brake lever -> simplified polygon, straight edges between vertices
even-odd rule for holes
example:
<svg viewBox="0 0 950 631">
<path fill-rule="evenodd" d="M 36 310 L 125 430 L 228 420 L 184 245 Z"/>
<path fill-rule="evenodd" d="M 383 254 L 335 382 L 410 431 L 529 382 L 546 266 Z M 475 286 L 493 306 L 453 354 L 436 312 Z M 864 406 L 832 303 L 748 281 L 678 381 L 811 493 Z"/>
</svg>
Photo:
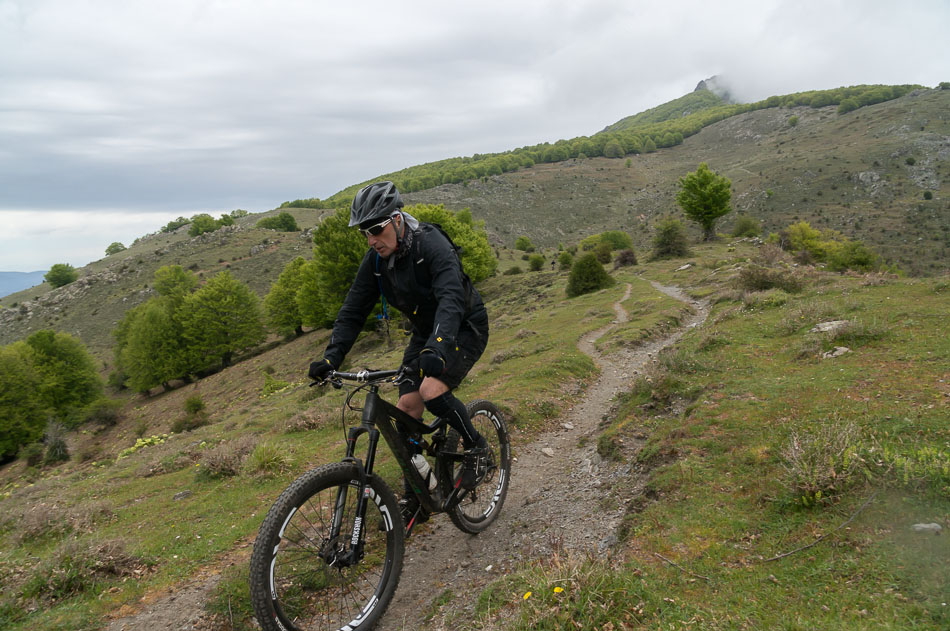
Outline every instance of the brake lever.
<svg viewBox="0 0 950 631">
<path fill-rule="evenodd" d="M 333 379 L 327 378 L 327 379 L 316 381 L 311 382 L 308 387 L 318 386 L 322 387 L 328 384 L 332 385 L 336 389 L 341 389 L 343 386 L 342 381 L 338 379 Z"/>
</svg>

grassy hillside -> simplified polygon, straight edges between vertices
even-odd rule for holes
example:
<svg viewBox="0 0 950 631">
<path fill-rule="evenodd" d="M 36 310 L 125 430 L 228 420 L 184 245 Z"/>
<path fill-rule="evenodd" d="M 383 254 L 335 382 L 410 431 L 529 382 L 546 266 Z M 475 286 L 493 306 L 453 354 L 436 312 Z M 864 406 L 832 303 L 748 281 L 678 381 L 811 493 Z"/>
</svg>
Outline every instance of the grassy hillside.
<svg viewBox="0 0 950 631">
<path fill-rule="evenodd" d="M 625 159 L 591 158 L 544 164 L 463 184 L 449 184 L 405 196 L 409 202 L 443 203 L 452 210 L 471 208 L 474 218 L 484 220 L 495 245 L 511 247 L 522 233 L 539 246 L 571 245 L 586 236 L 608 229 L 626 229 L 640 250 L 649 247 L 655 221 L 661 216 L 680 213 L 674 201 L 678 179 L 704 161 L 733 182 L 733 213 L 720 222 L 720 230 L 728 231 L 739 212 L 759 218 L 766 231 L 776 231 L 800 219 L 864 241 L 910 274 L 939 274 L 950 270 L 950 126 L 950 90 L 919 90 L 903 97 L 839 115 L 836 107 L 771 108 L 740 114 L 710 126 L 673 147 Z M 253 228 L 261 214 L 238 219 L 237 226 L 195 238 L 188 237 L 187 229 L 145 237 L 127 250 L 84 267 L 79 282 L 53 291 L 45 284 L 0 299 L 0 344 L 15 341 L 38 329 L 51 327 L 78 335 L 101 360 L 111 362 L 111 330 L 127 309 L 149 298 L 153 271 L 163 265 L 180 264 L 206 276 L 226 268 L 262 296 L 287 261 L 299 254 L 309 258 L 311 247 L 305 236 Z M 313 227 L 327 211 L 290 208 L 300 227 Z M 700 92 L 645 113 L 649 119 L 690 106 Z"/>
<path fill-rule="evenodd" d="M 469 207 L 476 218 L 484 219 L 497 243 L 512 246 L 519 235 L 528 235 L 536 245 L 571 244 L 586 236 L 608 229 L 627 229 L 641 249 L 649 246 L 656 218 L 671 214 L 682 216 L 675 202 L 678 179 L 704 161 L 714 170 L 732 180 L 734 213 L 720 221 L 720 229 L 728 232 L 738 212 L 758 217 L 767 231 L 776 231 L 798 220 L 809 221 L 814 227 L 834 229 L 866 242 L 911 274 L 940 274 L 950 269 L 950 90 L 921 90 L 906 96 L 841 115 L 835 107 L 817 108 L 806 107 L 766 109 L 737 115 L 706 128 L 675 147 L 631 157 L 629 168 L 625 159 L 596 158 L 544 164 L 475 182 L 442 186 L 406 196 L 413 202 L 442 203 L 452 209 Z"/>
<path fill-rule="evenodd" d="M 950 347 L 943 323 L 950 300 L 949 279 L 926 280 L 828 275 L 807 271 L 802 293 L 736 291 L 740 267 L 717 246 L 699 250 L 695 266 L 678 272 L 672 264 L 648 264 L 642 275 L 686 287 L 716 303 L 709 321 L 660 358 L 655 369 L 632 384 L 597 446 L 603 457 L 625 461 L 652 480 L 642 492 L 624 481 L 614 485 L 612 505 L 627 507 L 619 552 L 606 560 L 554 557 L 497 582 L 481 595 L 479 614 L 510 629 L 562 628 L 847 629 L 944 629 L 950 624 L 946 587 L 950 553 L 947 537 L 913 531 L 914 524 L 933 523 L 950 528 L 950 433 L 946 421 L 950 407 Z M 815 324 L 843 319 L 848 325 L 835 335 L 811 332 Z M 840 345 L 851 351 L 830 359 L 821 355 Z M 645 434 L 650 437 L 641 451 L 628 448 Z"/>
<path fill-rule="evenodd" d="M 126 250 L 81 267 L 79 281 L 54 290 L 47 283 L 0 298 L 0 305 L 6 308 L 0 314 L 0 344 L 6 344 L 25 337 L 36 330 L 51 328 L 77 335 L 100 360 L 111 362 L 113 341 L 111 332 L 127 310 L 156 295 L 151 286 L 155 270 L 166 265 L 180 265 L 205 278 L 227 269 L 260 296 L 264 296 L 286 263 L 297 256 L 311 257 L 312 245 L 309 232 L 288 233 L 256 228 L 255 223 L 263 217 L 277 213 L 273 212 L 238 218 L 235 225 L 195 237 L 189 237 L 187 225 L 171 233 L 158 233 L 145 236 Z M 306 231 L 316 225 L 328 211 L 300 209 L 289 209 L 300 227 Z"/>
<path fill-rule="evenodd" d="M 945 569 L 950 557 L 946 538 L 912 534 L 912 523 L 936 522 L 950 528 L 950 438 L 945 421 L 950 405 L 950 350 L 942 322 L 950 302 L 948 279 L 926 280 L 833 275 L 810 269 L 799 271 L 806 288 L 800 294 L 737 291 L 735 278 L 758 252 L 746 242 L 696 247 L 689 269 L 677 271 L 685 260 L 653 262 L 613 273 L 635 289 L 626 304 L 633 317 L 601 344 L 609 350 L 667 329 L 678 319 L 677 303 L 654 292 L 645 279 L 678 285 L 716 302 L 711 319 L 660 360 L 656 371 L 633 383 L 597 444 L 604 458 L 624 459 L 652 480 L 642 495 L 621 481 L 612 486 L 610 501 L 628 507 L 621 544 L 610 561 L 551 558 L 492 585 L 480 600 L 479 619 L 512 628 L 563 627 L 573 618 L 585 629 L 699 624 L 705 628 L 946 628 Z M 211 609 L 224 629 L 231 611 L 239 628 L 247 621 L 245 554 L 268 505 L 291 479 L 311 466 L 341 457 L 340 392 L 305 388 L 302 369 L 326 342 L 326 333 L 312 333 L 175 392 L 129 401 L 117 426 L 75 433 L 69 440 L 74 460 L 55 468 L 27 469 L 21 461 L 0 469 L 0 589 L 0 626 L 13 629 L 91 629 L 150 590 L 180 582 L 202 568 L 230 566 Z M 503 405 L 514 428 L 515 454 L 598 376 L 594 364 L 574 346 L 578 338 L 615 318 L 611 305 L 623 295 L 623 285 L 568 301 L 564 297 L 566 273 L 547 271 L 491 278 L 481 286 L 492 318 L 489 348 L 461 389 L 461 397 L 487 396 Z M 783 454 L 793 432 L 842 434 L 847 429 L 865 468 L 843 471 L 818 506 L 802 508 Z M 350 356 L 351 366 L 395 366 L 403 338 L 395 331 L 394 347 L 379 333 L 365 333 Z M 190 432 L 164 436 L 185 413 L 185 399 L 197 394 L 207 404 L 208 423 Z M 808 332 L 816 323 L 838 319 L 852 321 L 851 331 L 834 339 Z M 822 534 L 828 537 L 807 551 L 769 562 L 765 559 L 814 541 Z M 835 359 L 820 359 L 820 352 L 842 344 L 853 351 Z M 629 435 L 649 436 L 642 452 L 625 446 Z M 397 481 L 393 463 L 384 457 L 379 466 L 391 482 Z M 842 529 L 834 530 L 873 496 L 875 500 Z M 270 378 L 290 387 L 264 388 Z"/>
</svg>

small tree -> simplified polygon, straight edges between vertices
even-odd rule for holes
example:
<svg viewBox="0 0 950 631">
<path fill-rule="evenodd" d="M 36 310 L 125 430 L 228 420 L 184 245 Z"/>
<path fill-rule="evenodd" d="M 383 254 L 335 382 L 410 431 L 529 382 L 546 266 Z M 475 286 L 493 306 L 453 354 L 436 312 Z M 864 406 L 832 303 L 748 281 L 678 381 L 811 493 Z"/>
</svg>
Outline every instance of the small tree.
<svg viewBox="0 0 950 631">
<path fill-rule="evenodd" d="M 566 292 L 568 297 L 573 297 L 592 292 L 611 286 L 615 281 L 606 271 L 603 266 L 597 259 L 595 253 L 588 253 L 577 260 L 572 266 L 568 281 Z"/>
<path fill-rule="evenodd" d="M 110 256 L 114 254 L 118 253 L 127 249 L 121 242 L 113 242 L 106 248 L 105 252 L 106 256 Z"/>
<path fill-rule="evenodd" d="M 673 218 L 667 218 L 659 222 L 656 226 L 653 242 L 653 259 L 671 258 L 689 255 L 686 233 L 682 222 Z"/>
<path fill-rule="evenodd" d="M 609 242 L 603 241 L 596 246 L 593 251 L 598 261 L 602 264 L 609 264 L 612 258 L 612 248 Z"/>
<path fill-rule="evenodd" d="M 37 440 L 42 436 L 47 418 L 47 408 L 37 393 L 41 383 L 41 377 L 35 369 L 23 344 L 0 347 L 0 394 L 0 460 L 16 454 L 21 446 Z"/>
<path fill-rule="evenodd" d="M 616 139 L 610 139 L 604 146 L 604 156 L 608 158 L 620 158 L 625 155 L 624 148 L 620 142 Z"/>
<path fill-rule="evenodd" d="M 303 333 L 302 320 L 296 297 L 301 284 L 301 271 L 306 264 L 306 260 L 302 257 L 297 257 L 287 264 L 265 298 L 264 305 L 268 325 L 273 329 L 285 335 L 292 333 L 298 336 Z"/>
<path fill-rule="evenodd" d="M 332 325 L 348 289 L 355 278 L 360 263 L 367 250 L 367 241 L 358 231 L 348 226 L 350 212 L 348 208 L 341 208 L 335 214 L 324 219 L 314 232 L 314 257 L 301 268 L 300 286 L 296 295 L 298 307 L 304 325 L 322 327 Z"/>
<path fill-rule="evenodd" d="M 761 226 L 758 220 L 753 217 L 746 215 L 739 215 L 737 218 L 731 234 L 734 237 L 758 237 L 761 233 Z"/>
<path fill-rule="evenodd" d="M 258 298 L 247 286 L 235 279 L 227 270 L 209 280 L 207 284 L 186 298 L 181 308 L 184 336 L 189 342 L 188 349 L 200 366 L 208 366 L 212 357 L 220 358 L 222 366 L 229 366 L 234 353 L 262 342 L 265 337 Z"/>
<path fill-rule="evenodd" d="M 517 238 L 515 244 L 515 249 L 527 252 L 530 252 L 534 250 L 534 247 L 530 240 L 527 236 L 522 235 Z"/>
<path fill-rule="evenodd" d="M 271 229 L 284 232 L 296 232 L 300 230 L 293 216 L 286 211 L 282 211 L 277 216 L 264 218 L 257 222 L 256 227 L 260 228 Z"/>
<path fill-rule="evenodd" d="M 171 265 L 158 268 L 154 274 L 154 287 L 157 293 L 162 296 L 166 296 L 175 297 L 179 299 L 192 292 L 198 285 L 198 279 L 196 275 L 188 270 L 184 270 L 180 265 Z"/>
<path fill-rule="evenodd" d="M 532 254 L 529 258 L 529 267 L 531 271 L 540 271 L 544 264 L 545 258 L 540 254 Z"/>
<path fill-rule="evenodd" d="M 731 186 L 731 181 L 710 171 L 706 163 L 701 163 L 696 171 L 688 174 L 679 180 L 681 188 L 676 197 L 676 201 L 680 205 L 687 217 L 699 224 L 704 229 L 704 241 L 712 240 L 715 235 L 715 225 L 718 218 L 730 212 Z"/>
<path fill-rule="evenodd" d="M 64 286 L 73 282 L 78 279 L 78 271 L 69 264 L 58 263 L 53 265 L 49 271 L 44 275 L 44 280 L 49 283 L 52 287 L 57 288 Z"/>
<path fill-rule="evenodd" d="M 47 409 L 52 410 L 62 421 L 74 423 L 80 421 L 79 412 L 86 406 L 102 396 L 104 385 L 98 373 L 97 364 L 85 347 L 78 339 L 66 333 L 55 332 L 51 330 L 41 330 L 32 334 L 23 343 L 29 350 L 25 349 L 42 380 L 37 395 Z"/>
<path fill-rule="evenodd" d="M 193 237 L 198 236 L 207 232 L 211 232 L 216 230 L 220 227 L 218 223 L 211 215 L 204 213 L 195 215 L 191 219 L 191 225 L 189 229 L 189 235 Z"/>
</svg>

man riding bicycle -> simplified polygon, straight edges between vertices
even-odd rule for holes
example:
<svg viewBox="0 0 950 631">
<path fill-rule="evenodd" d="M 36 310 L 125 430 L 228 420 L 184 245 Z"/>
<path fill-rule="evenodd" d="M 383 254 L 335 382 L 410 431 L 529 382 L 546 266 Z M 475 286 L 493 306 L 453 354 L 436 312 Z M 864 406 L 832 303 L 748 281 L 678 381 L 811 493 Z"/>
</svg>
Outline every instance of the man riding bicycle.
<svg viewBox="0 0 950 631">
<path fill-rule="evenodd" d="M 308 375 L 315 380 L 322 380 L 341 365 L 380 297 L 403 313 L 412 324 L 412 336 L 402 358 L 405 377 L 400 384 L 397 408 L 420 420 L 425 409 L 443 419 L 460 434 L 465 450 L 460 485 L 467 489 L 474 489 L 484 476 L 488 465 L 488 444 L 472 425 L 464 404 L 452 394 L 484 351 L 488 338 L 488 316 L 481 297 L 462 268 L 456 248 L 439 227 L 421 222 L 402 210 L 404 205 L 394 183 L 383 181 L 366 186 L 357 193 L 352 203 L 349 226 L 358 226 L 370 246 L 360 265 L 355 279 L 336 318 L 330 340 L 322 359 L 311 363 Z M 414 514 L 418 499 L 408 491 L 400 504 L 404 513 Z"/>
</svg>

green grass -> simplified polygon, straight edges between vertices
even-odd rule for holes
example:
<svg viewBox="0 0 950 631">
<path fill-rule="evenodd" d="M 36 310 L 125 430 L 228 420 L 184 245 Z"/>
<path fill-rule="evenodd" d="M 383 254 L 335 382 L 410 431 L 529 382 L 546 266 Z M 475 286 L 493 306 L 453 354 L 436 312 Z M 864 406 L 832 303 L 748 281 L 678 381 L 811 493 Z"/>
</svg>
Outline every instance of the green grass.
<svg viewBox="0 0 950 631">
<path fill-rule="evenodd" d="M 482 593 L 482 615 L 515 617 L 511 629 L 568 628 L 569 620 L 579 620 L 582 629 L 602 628 L 607 622 L 628 628 L 813 629 L 944 629 L 950 624 L 946 588 L 950 551 L 946 538 L 910 532 L 910 525 L 920 522 L 950 523 L 950 429 L 947 425 L 950 342 L 945 334 L 946 295 L 930 281 L 901 280 L 882 285 L 846 277 L 827 277 L 777 306 L 740 310 L 733 318 L 717 318 L 737 304 L 719 303 L 704 330 L 687 333 L 677 353 L 696 362 L 670 362 L 663 372 L 699 395 L 681 412 L 653 406 L 654 389 L 637 387 L 623 400 L 618 416 L 600 439 L 608 445 L 626 432 L 647 430 L 651 438 L 636 459 L 651 472 L 646 494 L 638 496 L 620 484 L 615 499 L 627 505 L 622 551 L 611 563 L 558 558 L 543 568 L 528 567 Z M 863 461 L 827 501 L 804 510 L 787 488 L 782 451 L 793 431 L 809 432 L 840 421 L 854 424 Z M 873 332 L 849 339 L 854 352 L 832 360 L 798 357 L 795 348 L 817 322 L 855 316 L 874 323 Z M 887 454 L 900 454 L 913 463 L 907 476 Z M 827 538 L 812 547 L 771 562 L 766 560 L 814 542 L 821 534 Z M 789 318 L 802 326 L 782 325 Z"/>
<path fill-rule="evenodd" d="M 598 375 L 592 361 L 575 348 L 579 337 L 616 319 L 612 307 L 631 283 L 630 320 L 601 343 L 606 353 L 654 334 L 682 315 L 676 302 L 654 291 L 644 279 L 683 286 L 694 296 L 721 296 L 704 328 L 692 331 L 621 399 L 616 418 L 596 443 L 607 458 L 632 458 L 652 476 L 643 495 L 634 495 L 635 484 L 616 483 L 610 502 L 627 506 L 622 551 L 609 563 L 563 557 L 513 575 L 481 595 L 480 619 L 517 619 L 514 628 L 561 628 L 570 617 L 593 629 L 622 622 L 634 628 L 693 623 L 709 628 L 939 628 L 946 623 L 944 569 L 950 556 L 943 538 L 923 538 L 907 531 L 915 521 L 947 523 L 950 510 L 942 469 L 950 434 L 947 423 L 950 347 L 943 324 L 949 300 L 944 281 L 896 279 L 884 283 L 846 276 L 815 276 L 800 294 L 750 299 L 730 295 L 734 269 L 754 252 L 744 243 L 733 249 L 722 243 L 697 246 L 690 269 L 677 271 L 684 261 L 657 261 L 620 271 L 615 287 L 569 300 L 565 298 L 566 273 L 548 272 L 494 277 L 480 286 L 492 317 L 490 346 L 460 390 L 461 398 L 489 397 L 507 410 L 517 448 L 546 427 Z M 327 331 L 299 338 L 182 389 L 129 402 L 116 426 L 74 435 L 78 445 L 97 444 L 97 458 L 31 472 L 14 463 L 0 477 L 0 578 L 0 618 L 10 629 L 93 629 L 110 611 L 193 576 L 200 568 L 233 562 L 209 606 L 221 621 L 229 600 L 236 627 L 249 621 L 241 555 L 279 491 L 304 470 L 342 457 L 341 392 L 306 388 L 303 374 L 309 360 L 323 352 Z M 831 418 L 856 424 L 863 455 L 876 454 L 882 464 L 870 467 L 870 485 L 858 476 L 815 509 L 800 509 L 783 481 L 782 449 L 793 431 L 810 432 Z M 58 570 L 68 578 L 61 551 L 72 536 L 90 546 L 117 539 L 145 571 L 131 580 L 101 572 L 92 583 L 52 601 L 40 578 Z M 258 450 L 231 477 L 200 476 L 202 457 L 210 450 L 248 436 Z M 350 355 L 348 367 L 398 366 L 403 339 L 393 326 L 393 346 L 377 333 L 364 334 Z M 207 404 L 208 424 L 145 446 L 116 461 L 116 455 L 144 436 L 166 433 L 195 394 Z M 19 537 L 16 516 L 41 504 L 70 517 L 69 528 L 49 528 L 36 519 L 36 536 Z M 809 332 L 816 323 L 835 319 L 855 321 L 848 338 L 828 339 Z M 398 487 L 399 473 L 393 459 L 384 453 L 377 464 L 382 477 Z M 853 352 L 832 360 L 821 360 L 817 351 L 833 344 L 847 344 Z M 831 533 L 811 549 L 768 564 L 762 561 Z M 833 531 L 877 489 L 878 498 L 844 530 Z M 292 384 L 262 398 L 265 370 L 271 378 Z M 637 456 L 632 455 L 630 436 L 650 438 Z M 10 601 L 28 585 L 29 599 Z M 816 352 L 800 353 L 809 342 Z"/>
<path fill-rule="evenodd" d="M 18 465 L 8 468 L 0 482 L 0 505 L 6 511 L 22 510 L 38 502 L 52 503 L 64 514 L 101 501 L 109 508 L 79 535 L 90 541 L 124 540 L 129 554 L 148 566 L 148 571 L 132 581 L 106 575 L 54 603 L 43 593 L 24 592 L 24 586 L 42 581 L 41 571 L 73 530 L 42 530 L 37 537 L 20 542 L 11 521 L 0 523 L 0 568 L 21 567 L 27 574 L 5 578 L 3 606 L 14 612 L 37 604 L 32 614 L 9 621 L 11 629 L 93 627 L 104 615 L 153 591 L 168 587 L 193 576 L 198 569 L 224 562 L 252 538 L 271 503 L 294 478 L 311 467 L 341 459 L 345 450 L 339 412 L 344 394 L 332 389 L 307 389 L 303 375 L 309 360 L 323 351 L 328 331 L 301 337 L 191 385 L 152 397 L 131 399 L 115 427 L 75 435 L 80 445 L 95 444 L 99 450 L 96 459 L 45 469 L 35 486 L 14 482 Z M 623 285 L 569 300 L 564 297 L 567 273 L 541 272 L 514 277 L 499 276 L 481 285 L 492 319 L 489 347 L 459 391 L 463 399 L 482 397 L 496 401 L 507 412 L 517 445 L 544 429 L 597 374 L 593 362 L 576 348 L 578 337 L 610 322 L 615 317 L 611 305 L 623 296 Z M 357 343 L 344 367 L 396 367 L 401 359 L 403 339 L 394 322 L 392 346 L 380 333 L 365 333 Z M 227 571 L 209 608 L 221 621 L 229 600 L 236 625 L 247 624 L 250 611 L 239 570 Z M 205 403 L 206 423 L 176 434 L 169 431 L 198 397 Z M 377 472 L 396 488 L 401 485 L 399 468 L 385 449 L 377 460 Z M 286 382 L 290 386 L 261 396 L 268 379 Z M 171 434 L 163 440 L 139 440 L 140 436 Z M 395 391 L 384 389 L 383 395 L 395 400 Z M 246 559 L 238 558 L 235 565 L 246 569 Z M 138 443 L 121 458 L 115 456 Z"/>
</svg>

